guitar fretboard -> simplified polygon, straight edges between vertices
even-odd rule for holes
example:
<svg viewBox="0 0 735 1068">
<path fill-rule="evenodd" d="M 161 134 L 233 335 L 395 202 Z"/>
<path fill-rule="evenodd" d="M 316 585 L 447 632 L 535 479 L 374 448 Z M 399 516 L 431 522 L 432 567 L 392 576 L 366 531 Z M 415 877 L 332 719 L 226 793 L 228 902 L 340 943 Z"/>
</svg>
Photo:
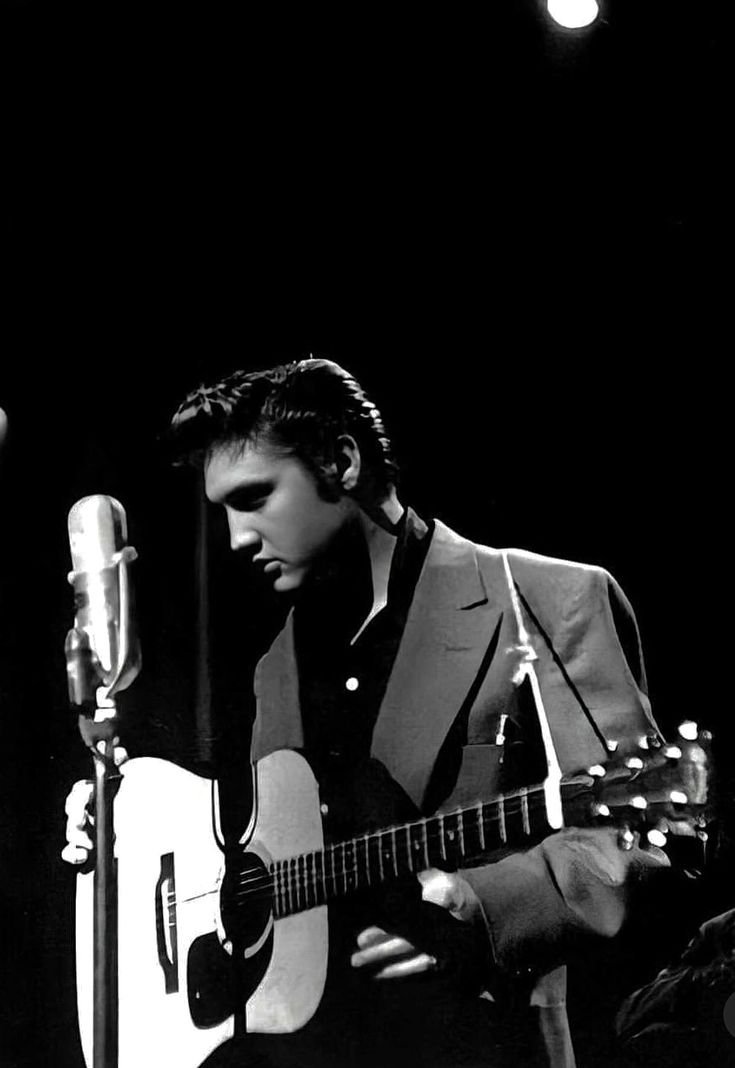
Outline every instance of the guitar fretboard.
<svg viewBox="0 0 735 1068">
<path fill-rule="evenodd" d="M 517 845 L 548 831 L 543 786 L 534 786 L 465 808 L 372 832 L 311 852 L 273 863 L 268 870 L 273 882 L 274 916 L 280 918 L 309 909 L 398 877 L 436 867 L 447 870 L 470 865 L 478 859 L 509 845 Z"/>
</svg>

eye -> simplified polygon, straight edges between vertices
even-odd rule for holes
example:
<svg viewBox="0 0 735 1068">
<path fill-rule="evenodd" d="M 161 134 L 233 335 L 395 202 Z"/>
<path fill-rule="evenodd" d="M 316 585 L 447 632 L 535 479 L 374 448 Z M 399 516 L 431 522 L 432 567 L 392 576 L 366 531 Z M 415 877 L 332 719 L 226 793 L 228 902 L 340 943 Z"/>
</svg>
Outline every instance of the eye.
<svg viewBox="0 0 735 1068">
<path fill-rule="evenodd" d="M 256 511 L 263 507 L 267 501 L 270 495 L 271 487 L 259 486 L 260 487 L 236 490 L 229 494 L 227 502 L 229 506 L 238 511 L 243 512 L 249 512 Z"/>
</svg>

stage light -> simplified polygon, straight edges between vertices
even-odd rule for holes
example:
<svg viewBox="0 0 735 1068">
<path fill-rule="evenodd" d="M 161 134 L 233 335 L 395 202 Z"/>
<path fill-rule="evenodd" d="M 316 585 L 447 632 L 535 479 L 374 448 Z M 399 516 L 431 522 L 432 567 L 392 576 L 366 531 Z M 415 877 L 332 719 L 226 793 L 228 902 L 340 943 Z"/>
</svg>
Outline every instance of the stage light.
<svg viewBox="0 0 735 1068">
<path fill-rule="evenodd" d="M 599 14 L 599 5 L 597 0 L 547 0 L 548 13 L 561 26 L 572 29 L 581 28 L 591 24 Z"/>
</svg>

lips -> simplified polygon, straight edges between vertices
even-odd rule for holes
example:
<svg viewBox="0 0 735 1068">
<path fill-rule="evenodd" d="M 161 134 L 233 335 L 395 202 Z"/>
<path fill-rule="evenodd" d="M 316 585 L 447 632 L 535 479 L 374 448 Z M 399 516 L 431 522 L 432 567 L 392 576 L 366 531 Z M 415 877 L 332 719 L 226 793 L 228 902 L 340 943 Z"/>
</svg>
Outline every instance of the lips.
<svg viewBox="0 0 735 1068">
<path fill-rule="evenodd" d="M 265 562 L 263 570 L 264 570 L 264 573 L 268 573 L 281 567 L 281 563 L 279 560 L 272 559 Z"/>
</svg>

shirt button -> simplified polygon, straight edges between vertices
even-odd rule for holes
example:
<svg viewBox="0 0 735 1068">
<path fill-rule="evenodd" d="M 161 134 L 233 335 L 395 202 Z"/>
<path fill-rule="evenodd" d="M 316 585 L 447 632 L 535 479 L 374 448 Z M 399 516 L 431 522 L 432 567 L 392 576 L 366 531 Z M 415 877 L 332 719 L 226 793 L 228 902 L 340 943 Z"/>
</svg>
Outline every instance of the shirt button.
<svg viewBox="0 0 735 1068">
<path fill-rule="evenodd" d="M 359 682 L 356 677 L 352 676 L 347 679 L 345 683 L 346 690 L 353 692 L 357 690 L 359 686 Z"/>
<path fill-rule="evenodd" d="M 322 815 L 327 815 L 329 810 L 328 807 L 329 806 L 325 803 L 321 803 L 320 808 L 320 809 Z"/>
</svg>

